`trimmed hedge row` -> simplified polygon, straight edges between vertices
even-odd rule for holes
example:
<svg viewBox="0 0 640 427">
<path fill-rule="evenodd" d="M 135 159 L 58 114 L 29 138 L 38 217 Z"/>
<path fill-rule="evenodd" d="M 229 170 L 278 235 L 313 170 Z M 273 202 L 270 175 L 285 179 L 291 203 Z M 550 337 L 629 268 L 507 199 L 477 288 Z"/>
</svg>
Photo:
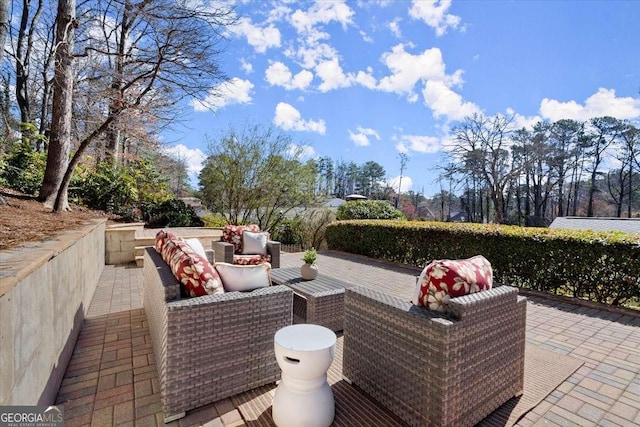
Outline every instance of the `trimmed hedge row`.
<svg viewBox="0 0 640 427">
<path fill-rule="evenodd" d="M 466 258 L 479 254 L 484 255 L 492 264 L 495 281 L 544 292 L 580 298 L 616 306 L 624 306 L 639 309 L 640 295 L 640 235 L 617 232 L 597 232 L 479 224 L 370 220 L 335 221 L 327 227 L 326 238 L 330 249 L 348 252 L 400 263 L 423 266 L 435 259 L 447 259 Z"/>
</svg>

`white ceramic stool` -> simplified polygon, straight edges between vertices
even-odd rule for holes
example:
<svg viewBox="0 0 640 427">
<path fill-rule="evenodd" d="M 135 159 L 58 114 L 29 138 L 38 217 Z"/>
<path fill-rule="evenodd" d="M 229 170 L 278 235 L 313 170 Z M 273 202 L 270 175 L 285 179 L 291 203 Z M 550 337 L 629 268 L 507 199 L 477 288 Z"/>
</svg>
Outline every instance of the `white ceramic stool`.
<svg viewBox="0 0 640 427">
<path fill-rule="evenodd" d="M 334 418 L 335 408 L 333 393 L 327 382 L 327 372 L 332 362 L 335 352 L 336 336 L 334 332 L 322 326 L 310 324 L 299 324 L 285 327 L 276 332 L 274 340 L 275 354 L 278 364 L 282 371 L 282 378 L 276 390 L 272 407 L 273 420 L 278 427 L 329 427 Z"/>
</svg>

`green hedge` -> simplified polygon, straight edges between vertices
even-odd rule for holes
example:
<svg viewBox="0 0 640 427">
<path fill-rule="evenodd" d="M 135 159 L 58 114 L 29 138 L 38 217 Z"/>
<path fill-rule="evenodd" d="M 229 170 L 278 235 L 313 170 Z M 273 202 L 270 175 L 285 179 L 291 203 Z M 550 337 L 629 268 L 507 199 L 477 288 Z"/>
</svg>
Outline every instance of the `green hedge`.
<svg viewBox="0 0 640 427">
<path fill-rule="evenodd" d="M 411 265 L 423 266 L 435 259 L 448 259 L 465 258 L 481 254 L 490 261 L 494 270 L 494 281 L 560 295 L 572 296 L 617 306 L 638 307 L 640 299 L 640 235 L 616 232 L 599 232 L 518 227 L 513 226 L 428 222 L 359 220 L 355 221 L 337 221 L 327 226 L 326 237 L 330 249 L 338 250 Z"/>
<path fill-rule="evenodd" d="M 351 201 L 348 201 L 339 206 L 336 215 L 337 219 L 341 220 L 372 219 L 399 219 L 406 220 L 405 215 L 386 201 L 380 200 L 355 200 Z"/>
</svg>

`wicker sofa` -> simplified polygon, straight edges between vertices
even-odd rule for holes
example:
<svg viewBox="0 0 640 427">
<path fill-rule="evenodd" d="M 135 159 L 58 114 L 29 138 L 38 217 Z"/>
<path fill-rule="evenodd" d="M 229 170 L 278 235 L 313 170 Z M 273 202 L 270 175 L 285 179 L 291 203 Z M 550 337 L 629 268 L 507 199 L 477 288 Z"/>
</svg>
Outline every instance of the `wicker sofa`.
<svg viewBox="0 0 640 427">
<path fill-rule="evenodd" d="M 345 289 L 345 309 L 343 373 L 345 380 L 358 386 L 411 426 L 472 426 L 481 420 L 511 398 L 523 392 L 524 366 L 526 299 L 518 296 L 517 288 L 500 286 L 490 290 L 450 299 L 448 314 L 433 312 L 377 291 L 360 287 Z"/>
<path fill-rule="evenodd" d="M 160 255 L 152 248 L 145 248 L 143 278 L 144 307 L 147 317 L 158 371 L 162 406 L 166 422 L 181 418 L 187 411 L 262 385 L 274 382 L 281 377 L 274 353 L 273 337 L 277 330 L 292 323 L 293 292 L 285 286 L 272 286 L 244 293 L 235 292 L 191 298 L 181 298 L 180 284 Z"/>
</svg>

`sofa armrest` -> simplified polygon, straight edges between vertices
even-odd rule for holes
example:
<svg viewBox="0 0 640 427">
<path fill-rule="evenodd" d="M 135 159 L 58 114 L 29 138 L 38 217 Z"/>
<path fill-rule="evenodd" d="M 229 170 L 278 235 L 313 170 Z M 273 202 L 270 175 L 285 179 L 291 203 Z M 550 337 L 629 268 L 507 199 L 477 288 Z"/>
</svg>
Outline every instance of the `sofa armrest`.
<svg viewBox="0 0 640 427">
<path fill-rule="evenodd" d="M 280 268 L 280 255 L 281 243 L 276 241 L 271 241 L 271 240 L 267 242 L 267 252 L 270 256 L 271 260 L 270 262 L 272 268 Z"/>
<path fill-rule="evenodd" d="M 518 289 L 510 286 L 500 286 L 491 289 L 459 297 L 453 298 L 449 301 L 448 312 L 453 318 L 460 319 L 470 318 L 486 319 L 505 310 L 517 310 L 516 302 L 518 298 Z"/>
<path fill-rule="evenodd" d="M 200 309 L 205 309 L 209 307 L 218 309 L 226 303 L 235 302 L 245 304 L 253 310 L 256 306 L 249 306 L 252 304 L 257 304 L 260 298 L 276 295 L 281 296 L 283 300 L 290 299 L 293 301 L 293 290 L 283 285 L 275 285 L 256 289 L 249 292 L 226 292 L 221 294 L 198 296 L 200 297 L 186 298 L 170 302 L 166 304 L 170 311 L 177 309 L 188 307 Z"/>
<path fill-rule="evenodd" d="M 233 244 L 228 243 L 223 241 L 212 241 L 212 247 L 214 251 L 215 255 L 214 259 L 217 262 L 233 263 L 234 248 Z"/>
<path fill-rule="evenodd" d="M 208 261 L 211 265 L 214 265 L 215 261 L 215 251 L 212 249 L 208 249 L 206 250 L 205 251 L 206 257 Z"/>
</svg>

